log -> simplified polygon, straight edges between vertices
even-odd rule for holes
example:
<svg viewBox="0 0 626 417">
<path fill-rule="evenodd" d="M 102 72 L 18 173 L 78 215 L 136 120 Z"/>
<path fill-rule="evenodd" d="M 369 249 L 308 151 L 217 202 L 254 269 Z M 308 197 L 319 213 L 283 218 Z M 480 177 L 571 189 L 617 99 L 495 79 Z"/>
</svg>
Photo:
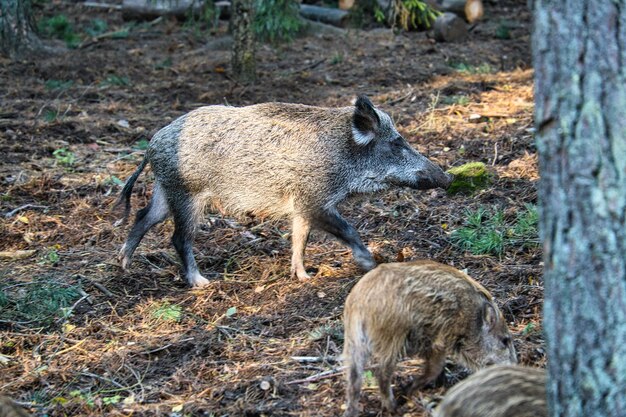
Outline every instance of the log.
<svg viewBox="0 0 626 417">
<path fill-rule="evenodd" d="M 338 9 L 315 6 L 311 5 L 301 4 L 300 9 L 300 14 L 307 19 L 324 23 L 339 27 L 345 27 L 348 23 L 348 18 L 349 14 L 347 11 Z"/>
<path fill-rule="evenodd" d="M 433 27 L 435 39 L 440 42 L 455 42 L 466 38 L 468 33 L 465 21 L 453 13 L 447 12 L 437 17 L 434 23 Z"/>
<path fill-rule="evenodd" d="M 154 19 L 161 16 L 172 16 L 180 19 L 186 17 L 190 10 L 194 13 L 199 14 L 202 10 L 203 2 L 199 0 L 123 0 L 121 9 L 123 19 L 127 20 L 136 19 Z"/>
</svg>

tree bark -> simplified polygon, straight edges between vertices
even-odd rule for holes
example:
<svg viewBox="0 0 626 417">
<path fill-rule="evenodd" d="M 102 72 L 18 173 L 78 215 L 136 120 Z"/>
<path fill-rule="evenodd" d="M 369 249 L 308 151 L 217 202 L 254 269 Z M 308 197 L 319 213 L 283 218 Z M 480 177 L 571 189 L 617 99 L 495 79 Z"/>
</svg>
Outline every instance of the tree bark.
<svg viewBox="0 0 626 417">
<path fill-rule="evenodd" d="M 31 14 L 31 5 L 29 0 L 0 0 L 0 53 L 5 56 L 12 58 L 16 58 L 21 56 L 28 51 L 38 50 L 42 48 L 42 43 L 36 35 L 33 29 Z"/>
<path fill-rule="evenodd" d="M 626 8 L 622 1 L 560 0 L 535 0 L 533 51 L 535 67 L 535 119 L 541 178 L 539 186 L 540 212 L 540 227 L 544 248 L 545 307 L 544 322 L 548 353 L 548 402 L 552 417 L 626 416 L 626 79 Z"/>
<path fill-rule="evenodd" d="M 254 13 L 254 5 L 253 0 L 233 0 L 231 14 L 233 33 L 233 46 L 231 58 L 231 63 L 233 75 L 238 81 L 246 83 L 253 82 L 256 78 L 255 43 L 255 38 L 253 29 Z"/>
</svg>

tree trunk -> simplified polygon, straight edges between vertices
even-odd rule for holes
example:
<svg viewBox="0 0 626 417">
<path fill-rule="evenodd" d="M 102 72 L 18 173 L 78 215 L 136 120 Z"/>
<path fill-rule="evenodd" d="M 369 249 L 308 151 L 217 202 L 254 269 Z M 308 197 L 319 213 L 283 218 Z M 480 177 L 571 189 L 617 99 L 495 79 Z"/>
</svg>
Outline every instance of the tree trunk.
<svg viewBox="0 0 626 417">
<path fill-rule="evenodd" d="M 544 248 L 545 297 L 544 322 L 548 352 L 548 401 L 552 416 L 575 417 L 626 416 L 626 86 L 626 8 L 621 1 L 561 0 L 535 0 L 533 47 L 535 74 L 535 119 L 541 178 L 539 188 L 541 231 Z"/>
<path fill-rule="evenodd" d="M 231 13 L 233 36 L 233 45 L 231 61 L 233 75 L 238 81 L 246 83 L 255 81 L 256 76 L 255 45 L 255 38 L 253 29 L 254 11 L 254 4 L 253 0 L 233 0 Z"/>
<path fill-rule="evenodd" d="M 29 51 L 41 49 L 42 45 L 39 39 L 32 28 L 31 5 L 29 0 L 0 0 L 0 53 L 5 56 L 12 58 L 18 57 Z"/>
</svg>

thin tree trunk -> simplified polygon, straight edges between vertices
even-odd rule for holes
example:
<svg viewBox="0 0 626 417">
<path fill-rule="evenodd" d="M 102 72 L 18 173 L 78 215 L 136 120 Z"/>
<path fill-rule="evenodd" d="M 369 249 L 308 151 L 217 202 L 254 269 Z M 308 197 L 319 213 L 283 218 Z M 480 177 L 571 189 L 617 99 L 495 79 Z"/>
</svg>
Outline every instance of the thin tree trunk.
<svg viewBox="0 0 626 417">
<path fill-rule="evenodd" d="M 29 0 L 0 0 L 0 54 L 13 58 L 18 57 L 27 52 L 43 49 L 43 45 L 35 33 L 32 26 L 31 11 L 31 5 Z"/>
<path fill-rule="evenodd" d="M 545 298 L 544 321 L 548 352 L 548 401 L 552 416 L 573 417 L 609 417 L 626 416 L 626 68 L 626 5 L 621 1 L 599 0 L 536 0 L 533 45 L 535 69 L 535 118 L 541 177 L 539 188 L 541 222 L 540 226 L 544 247 Z"/>
<path fill-rule="evenodd" d="M 231 61 L 232 69 L 234 77 L 239 81 L 246 83 L 255 81 L 256 75 L 255 44 L 255 38 L 253 29 L 254 13 L 254 4 L 253 0 L 233 0 L 231 13 L 233 36 L 233 45 Z"/>
</svg>

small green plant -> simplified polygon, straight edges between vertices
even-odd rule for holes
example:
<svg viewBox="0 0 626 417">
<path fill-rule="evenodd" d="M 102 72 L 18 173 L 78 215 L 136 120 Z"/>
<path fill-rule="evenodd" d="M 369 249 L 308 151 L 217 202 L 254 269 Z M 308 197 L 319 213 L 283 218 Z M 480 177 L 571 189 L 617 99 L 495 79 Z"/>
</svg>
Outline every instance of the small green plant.
<svg viewBox="0 0 626 417">
<path fill-rule="evenodd" d="M 331 61 L 331 65 L 336 65 L 342 62 L 344 58 L 342 53 L 338 52 L 336 52 L 332 57 Z"/>
<path fill-rule="evenodd" d="M 463 62 L 451 62 L 449 65 L 454 69 L 460 73 L 473 74 L 488 74 L 496 72 L 488 63 L 484 63 L 478 66 L 473 66 L 467 63 Z"/>
<path fill-rule="evenodd" d="M 58 163 L 63 166 L 68 167 L 72 167 L 74 164 L 76 159 L 74 153 L 64 148 L 61 148 L 54 151 L 53 155 Z"/>
<path fill-rule="evenodd" d="M 57 263 L 60 259 L 60 257 L 56 248 L 53 248 L 49 249 L 45 257 L 45 261 L 49 263 L 53 264 Z"/>
<path fill-rule="evenodd" d="M 466 106 L 470 101 L 469 97 L 465 95 L 451 95 L 453 96 L 448 96 L 444 97 L 441 99 L 441 103 L 447 105 L 458 104 L 456 105 Z"/>
<path fill-rule="evenodd" d="M 372 371 L 370 370 L 366 370 L 363 374 L 363 384 L 365 387 L 372 388 L 377 386 L 377 381 Z"/>
<path fill-rule="evenodd" d="M 299 13 L 299 6 L 297 2 L 293 0 L 256 0 L 256 11 L 253 28 L 257 36 L 260 40 L 267 41 L 273 44 L 277 44 L 281 42 L 289 42 L 293 40 L 297 32 L 301 29 L 302 23 Z"/>
<path fill-rule="evenodd" d="M 131 85 L 130 80 L 126 77 L 120 76 L 113 74 L 112 74 L 108 76 L 107 75 L 106 79 L 100 82 L 99 85 L 102 88 L 110 86 L 129 86 Z"/>
<path fill-rule="evenodd" d="M 38 327 L 46 327 L 52 324 L 55 319 L 65 317 L 69 312 L 69 308 L 81 295 L 78 287 L 65 284 L 52 279 L 39 279 L 31 282 L 17 285 L 1 284 L 0 289 L 1 299 L 3 304 L 0 310 L 0 319 L 6 321 L 13 321 Z"/>
<path fill-rule="evenodd" d="M 385 19 L 385 15 L 381 8 L 377 5 L 374 9 L 374 18 L 377 23 L 384 23 Z"/>
<path fill-rule="evenodd" d="M 168 57 L 166 58 L 155 65 L 155 69 L 159 70 L 160 69 L 166 69 L 171 67 L 173 63 L 172 58 L 170 57 Z"/>
<path fill-rule="evenodd" d="M 101 19 L 95 19 L 91 20 L 90 24 L 85 28 L 85 32 L 89 35 L 93 37 L 99 36 L 107 31 L 108 27 L 107 22 Z"/>
<path fill-rule="evenodd" d="M 501 256 L 504 252 L 506 246 L 530 247 L 538 245 L 537 228 L 538 217 L 536 207 L 532 205 L 526 205 L 525 209 L 517 214 L 515 221 L 511 224 L 506 222 L 502 210 L 496 210 L 492 212 L 482 207 L 474 211 L 465 211 L 465 225 L 451 233 L 451 240 L 457 247 L 477 255 L 490 254 Z"/>
<path fill-rule="evenodd" d="M 74 390 L 69 393 L 69 395 L 73 398 L 75 398 L 85 403 L 88 407 L 93 408 L 95 407 L 95 401 L 94 397 L 90 392 L 84 393 L 79 390 Z"/>
<path fill-rule="evenodd" d="M 511 28 L 509 28 L 506 24 L 500 23 L 496 29 L 496 31 L 495 35 L 496 39 L 500 39 L 504 40 L 511 39 Z"/>
<path fill-rule="evenodd" d="M 71 80 L 64 81 L 60 80 L 50 79 L 51 80 L 46 80 L 44 85 L 46 90 L 51 91 L 66 90 L 70 88 L 73 84 L 74 82 Z"/>
<path fill-rule="evenodd" d="M 202 30 L 215 28 L 219 21 L 219 11 L 215 6 L 213 1 L 203 1 L 202 7 L 198 12 L 194 7 L 190 7 L 187 12 L 184 27 L 192 29 L 197 35 L 200 35 Z"/>
<path fill-rule="evenodd" d="M 167 322 L 178 322 L 182 317 L 182 307 L 178 305 L 167 302 L 157 303 L 153 306 L 151 314 L 153 318 L 160 321 Z"/>
<path fill-rule="evenodd" d="M 65 15 L 61 14 L 39 20 L 38 26 L 39 32 L 46 36 L 56 38 L 65 41 L 68 48 L 75 48 L 80 44 L 81 40 L 79 35 L 74 32 L 74 28 Z"/>
<path fill-rule="evenodd" d="M 134 144 L 133 148 L 139 150 L 145 150 L 147 149 L 149 145 L 149 141 L 147 139 L 143 138 L 141 139 L 140 139 Z"/>
<path fill-rule="evenodd" d="M 394 13 L 401 28 L 407 31 L 414 29 L 426 29 L 430 28 L 432 24 L 441 13 L 433 8 L 425 2 L 420 0 L 394 0 Z"/>
<path fill-rule="evenodd" d="M 116 396 L 107 397 L 103 397 L 102 400 L 103 404 L 106 405 L 113 405 L 118 403 L 122 400 L 122 396 L 118 395 L 114 395 Z"/>
<path fill-rule="evenodd" d="M 58 110 L 52 109 L 47 109 L 43 114 L 43 118 L 47 123 L 51 123 L 55 121 L 59 118 L 59 114 Z"/>
</svg>

